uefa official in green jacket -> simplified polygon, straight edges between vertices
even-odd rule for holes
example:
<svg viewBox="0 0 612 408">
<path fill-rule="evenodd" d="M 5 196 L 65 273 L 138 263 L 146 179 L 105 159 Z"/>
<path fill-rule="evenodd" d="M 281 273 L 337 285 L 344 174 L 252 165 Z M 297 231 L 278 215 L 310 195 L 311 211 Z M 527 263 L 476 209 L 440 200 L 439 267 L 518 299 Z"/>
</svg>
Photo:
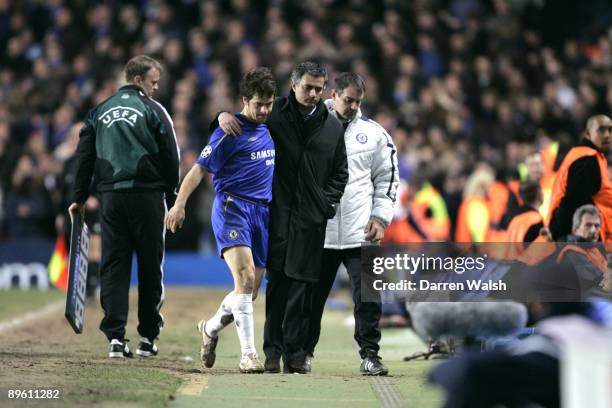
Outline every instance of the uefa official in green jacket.
<svg viewBox="0 0 612 408">
<path fill-rule="evenodd" d="M 163 70 L 159 62 L 145 54 L 130 59 L 125 68 L 126 85 L 120 88 L 117 93 L 90 111 L 81 132 L 77 152 L 73 202 L 68 209 L 72 217 L 81 216 L 92 185 L 98 192 L 101 204 L 102 252 L 100 273 L 101 287 L 101 303 L 105 314 L 100 326 L 110 343 L 109 358 L 131 357 L 132 353 L 127 345 L 124 337 L 128 314 L 128 298 L 132 257 L 135 251 L 138 264 L 138 332 L 141 338 L 135 353 L 144 357 L 154 356 L 159 352 L 155 342 L 163 326 L 163 318 L 159 310 L 164 300 L 163 272 L 162 265 L 164 254 L 164 219 L 168 205 L 172 203 L 179 180 L 179 151 L 171 118 L 163 106 L 153 99 Z"/>
</svg>

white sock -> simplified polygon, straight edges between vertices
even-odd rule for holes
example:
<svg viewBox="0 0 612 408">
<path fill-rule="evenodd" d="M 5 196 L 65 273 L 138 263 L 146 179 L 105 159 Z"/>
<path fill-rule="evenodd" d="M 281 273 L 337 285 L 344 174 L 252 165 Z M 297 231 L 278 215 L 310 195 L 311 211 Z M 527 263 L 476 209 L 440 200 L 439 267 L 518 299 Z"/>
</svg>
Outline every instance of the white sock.
<svg viewBox="0 0 612 408">
<path fill-rule="evenodd" d="M 256 351 L 254 341 L 253 307 L 252 298 L 252 294 L 236 294 L 235 296 L 232 310 L 234 317 L 243 355 L 257 352 Z"/>
<path fill-rule="evenodd" d="M 220 306 L 213 317 L 207 321 L 205 327 L 205 331 L 208 336 L 213 338 L 218 336 L 218 333 L 225 327 L 233 320 L 232 311 L 232 304 L 234 301 L 234 292 L 230 292 L 223 300 Z"/>
</svg>

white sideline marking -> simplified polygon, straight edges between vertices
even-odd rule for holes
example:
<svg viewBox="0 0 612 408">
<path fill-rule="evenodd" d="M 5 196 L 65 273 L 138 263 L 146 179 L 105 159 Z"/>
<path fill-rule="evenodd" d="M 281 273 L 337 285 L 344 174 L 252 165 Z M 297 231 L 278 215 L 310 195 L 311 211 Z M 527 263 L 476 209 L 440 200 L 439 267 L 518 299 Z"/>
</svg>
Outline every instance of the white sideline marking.
<svg viewBox="0 0 612 408">
<path fill-rule="evenodd" d="M 407 405 L 403 402 L 392 378 L 385 376 L 367 376 L 372 390 L 375 396 L 383 408 L 402 408 Z M 401 337 L 407 336 L 405 332 L 400 334 Z M 355 342 L 354 347 L 358 350 L 360 349 Z M 388 336 L 386 334 L 383 338 Z M 381 340 L 381 346 L 383 343 Z"/>
<path fill-rule="evenodd" d="M 0 333 L 13 329 L 16 329 L 33 321 L 61 310 L 65 307 L 65 301 L 61 300 L 47 305 L 41 308 L 24 314 L 25 315 L 20 316 L 1 322 L 0 323 Z"/>
<path fill-rule="evenodd" d="M 208 375 L 194 374 L 189 376 L 177 391 L 177 395 L 190 396 L 198 396 L 202 393 L 203 389 L 208 388 Z"/>
<path fill-rule="evenodd" d="M 392 379 L 388 377 L 383 377 L 375 376 L 370 378 L 371 385 L 383 408 L 398 408 L 406 406 L 402 401 Z"/>
<path fill-rule="evenodd" d="M 375 402 L 379 401 L 375 398 L 358 398 L 354 399 L 348 398 L 336 398 L 332 399 L 326 398 L 304 397 L 275 396 L 253 396 L 231 395 L 216 395 L 211 399 L 236 400 L 257 400 L 266 401 L 270 400 L 287 401 L 297 401 L 320 402 L 322 403 L 327 402 L 345 402 L 352 403 Z"/>
</svg>

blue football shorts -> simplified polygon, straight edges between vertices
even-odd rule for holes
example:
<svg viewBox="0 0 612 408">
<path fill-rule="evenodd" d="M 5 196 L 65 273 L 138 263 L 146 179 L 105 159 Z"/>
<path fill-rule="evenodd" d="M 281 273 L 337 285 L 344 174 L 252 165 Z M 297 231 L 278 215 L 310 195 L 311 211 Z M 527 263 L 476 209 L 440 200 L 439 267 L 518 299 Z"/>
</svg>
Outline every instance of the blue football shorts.
<svg viewBox="0 0 612 408">
<path fill-rule="evenodd" d="M 268 241 L 269 207 L 265 204 L 248 201 L 225 193 L 221 193 L 216 196 L 212 209 L 211 219 L 219 256 L 223 259 L 223 249 L 243 245 L 251 248 L 255 267 L 265 268 L 268 251 Z"/>
</svg>

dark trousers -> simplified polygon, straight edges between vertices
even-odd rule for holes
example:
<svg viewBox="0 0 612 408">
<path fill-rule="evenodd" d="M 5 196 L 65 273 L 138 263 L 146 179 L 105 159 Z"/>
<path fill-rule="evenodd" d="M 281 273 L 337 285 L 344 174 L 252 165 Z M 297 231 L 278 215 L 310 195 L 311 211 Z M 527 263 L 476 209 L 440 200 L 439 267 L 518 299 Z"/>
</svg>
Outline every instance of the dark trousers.
<svg viewBox="0 0 612 408">
<path fill-rule="evenodd" d="M 381 336 L 379 325 L 382 309 L 381 304 L 376 302 L 361 302 L 361 247 L 341 250 L 324 249 L 322 258 L 320 279 L 319 283 L 314 285 L 312 300 L 312 309 L 309 321 L 309 328 L 306 352 L 314 355 L 315 348 L 319 340 L 321 329 L 321 323 L 326 301 L 332 288 L 340 263 L 344 264 L 348 272 L 354 305 L 355 328 L 354 337 L 360 348 L 360 355 L 363 359 L 369 351 L 378 353 Z"/>
<path fill-rule="evenodd" d="M 163 192 L 103 192 L 101 196 L 101 221 L 102 251 L 100 277 L 100 294 L 104 317 L 99 327 L 109 339 L 124 339 L 128 313 L 128 297 L 133 253 L 136 253 L 138 268 L 138 333 L 152 341 L 158 336 L 163 325 L 163 318 L 160 312 L 165 290 L 162 283 L 165 227 L 164 218 L 166 209 Z"/>
<path fill-rule="evenodd" d="M 270 359 L 277 359 L 282 356 L 284 361 L 294 365 L 302 365 L 305 358 L 304 341 L 307 335 L 308 327 L 308 317 L 310 313 L 310 301 L 312 294 L 313 283 L 298 280 L 288 277 L 281 271 L 268 271 L 268 280 L 266 290 L 266 318 L 264 330 L 264 342 L 263 347 L 266 357 Z"/>
</svg>

